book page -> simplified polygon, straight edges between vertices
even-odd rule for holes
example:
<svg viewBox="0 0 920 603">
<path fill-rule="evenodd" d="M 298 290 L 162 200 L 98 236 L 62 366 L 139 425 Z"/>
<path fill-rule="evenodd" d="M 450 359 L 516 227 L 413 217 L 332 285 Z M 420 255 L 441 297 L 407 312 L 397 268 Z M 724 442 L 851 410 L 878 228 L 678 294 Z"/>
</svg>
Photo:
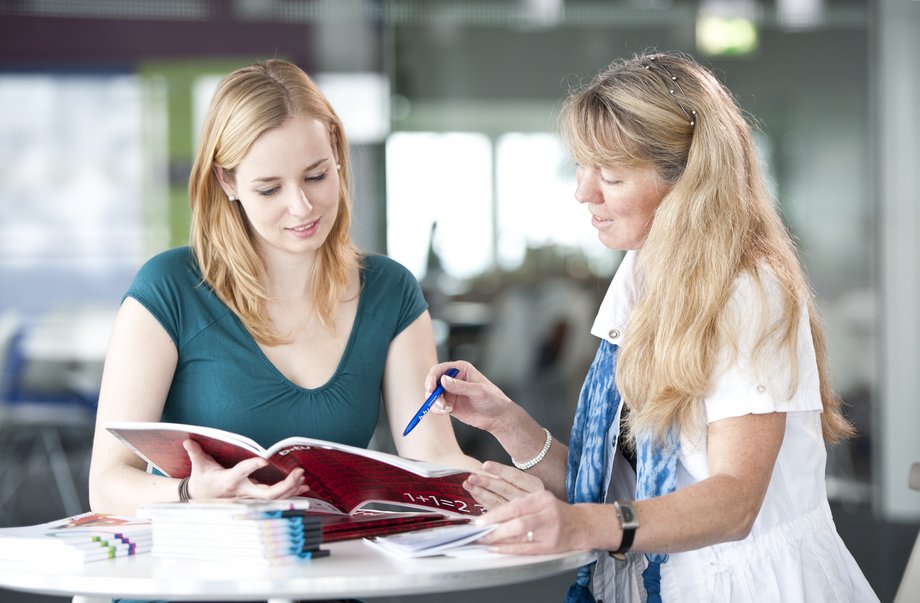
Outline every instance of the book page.
<svg viewBox="0 0 920 603">
<path fill-rule="evenodd" d="M 310 448 L 317 447 L 340 451 L 350 454 L 364 457 L 399 467 L 405 470 L 421 476 L 430 477 L 461 473 L 465 470 L 448 467 L 433 463 L 401 457 L 397 455 L 321 440 L 303 437 L 290 437 L 278 442 L 267 449 L 265 456 L 267 458 L 277 455 L 283 456 L 289 452 L 302 447 Z"/>
<path fill-rule="evenodd" d="M 108 422 L 105 427 L 139 456 L 162 473 L 171 477 L 187 477 L 191 470 L 191 463 L 182 444 L 187 439 L 195 440 L 217 462 L 223 466 L 229 468 L 246 459 L 264 455 L 264 449 L 251 439 L 234 433 L 207 427 L 155 422 Z M 254 473 L 253 477 L 265 483 L 275 483 L 283 479 L 287 473 L 273 466 L 268 466 Z"/>
<path fill-rule="evenodd" d="M 443 525 L 455 525 L 459 523 L 466 523 L 470 519 L 459 517 L 449 517 L 436 512 L 416 512 L 412 513 L 388 512 L 369 512 L 365 513 L 360 511 L 352 515 L 312 515 L 319 518 L 322 525 L 323 542 L 331 542 L 375 536 L 379 536 L 395 534 Z"/>
<path fill-rule="evenodd" d="M 436 511 L 450 515 L 480 515 L 485 509 L 461 486 L 470 472 L 453 470 L 447 475 L 424 477 L 401 467 L 369 457 L 329 447 L 297 445 L 277 452 L 271 460 L 289 471 L 299 466 L 304 469 L 305 482 L 310 488 L 309 495 L 328 501 L 348 514 L 369 503 L 388 503 Z"/>
<path fill-rule="evenodd" d="M 471 524 L 439 527 L 393 535 L 366 539 L 365 542 L 388 553 L 401 557 L 410 558 L 429 556 L 442 554 L 449 550 L 461 547 L 478 539 L 497 528 L 499 524 L 492 524 L 484 526 L 478 526 Z"/>
</svg>

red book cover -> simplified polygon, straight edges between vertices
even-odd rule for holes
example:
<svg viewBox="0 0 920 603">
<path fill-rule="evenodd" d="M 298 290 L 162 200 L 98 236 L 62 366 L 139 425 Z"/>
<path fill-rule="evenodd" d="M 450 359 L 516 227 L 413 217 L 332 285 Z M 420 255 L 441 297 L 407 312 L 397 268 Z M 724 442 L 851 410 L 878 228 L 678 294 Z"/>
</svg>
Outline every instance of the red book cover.
<svg viewBox="0 0 920 603">
<path fill-rule="evenodd" d="M 266 449 L 245 436 L 213 428 L 161 422 L 109 422 L 106 428 L 152 466 L 170 477 L 187 477 L 192 465 L 182 444 L 185 439 L 193 439 L 218 463 L 228 468 L 247 458 L 262 457 L 269 461 L 269 465 L 253 473 L 253 478 L 267 484 L 277 483 L 296 467 L 302 467 L 311 497 L 323 500 L 347 515 L 369 503 L 387 503 L 434 510 L 444 514 L 465 516 L 480 515 L 484 510 L 461 485 L 470 472 L 412 460 L 389 454 L 316 439 L 299 437 L 287 438 Z"/>
<path fill-rule="evenodd" d="M 359 538 L 371 537 L 395 534 L 422 529 L 468 522 L 469 518 L 457 517 L 448 517 L 440 513 L 433 512 L 427 513 L 372 512 L 364 513 L 360 512 L 350 515 L 341 515 L 311 514 L 310 517 L 318 517 L 322 527 L 322 539 L 323 543 Z"/>
</svg>

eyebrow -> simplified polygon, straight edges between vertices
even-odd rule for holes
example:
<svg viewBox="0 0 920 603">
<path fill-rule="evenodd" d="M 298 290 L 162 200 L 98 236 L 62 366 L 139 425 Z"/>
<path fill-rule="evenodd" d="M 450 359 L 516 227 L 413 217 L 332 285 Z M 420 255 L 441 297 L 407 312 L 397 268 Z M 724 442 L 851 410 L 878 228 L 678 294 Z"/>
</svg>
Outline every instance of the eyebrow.
<svg viewBox="0 0 920 603">
<path fill-rule="evenodd" d="M 274 181 L 280 178 L 277 176 L 266 176 L 251 180 L 252 183 L 261 183 Z M 318 167 L 324 163 L 328 161 L 328 158 L 323 158 L 306 167 L 303 171 L 308 172 Z"/>
</svg>

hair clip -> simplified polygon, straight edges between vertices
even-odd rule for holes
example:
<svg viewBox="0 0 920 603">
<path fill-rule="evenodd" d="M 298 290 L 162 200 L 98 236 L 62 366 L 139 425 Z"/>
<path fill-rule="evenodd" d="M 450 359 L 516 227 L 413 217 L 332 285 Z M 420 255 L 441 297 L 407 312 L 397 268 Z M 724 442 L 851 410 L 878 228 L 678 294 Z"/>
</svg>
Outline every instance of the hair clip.
<svg viewBox="0 0 920 603">
<path fill-rule="evenodd" d="M 688 98 L 682 88 L 676 76 L 674 76 L 666 66 L 656 61 L 656 57 L 652 56 L 648 60 L 654 63 L 644 65 L 646 69 L 651 69 L 651 64 L 655 64 L 665 71 L 669 79 L 668 86 L 668 90 L 674 101 L 684 114 L 691 126 L 695 127 L 695 124 L 697 112 L 691 106 Z M 674 97 L 675 91 L 675 87 L 680 93 L 686 106 L 682 104 Z"/>
</svg>

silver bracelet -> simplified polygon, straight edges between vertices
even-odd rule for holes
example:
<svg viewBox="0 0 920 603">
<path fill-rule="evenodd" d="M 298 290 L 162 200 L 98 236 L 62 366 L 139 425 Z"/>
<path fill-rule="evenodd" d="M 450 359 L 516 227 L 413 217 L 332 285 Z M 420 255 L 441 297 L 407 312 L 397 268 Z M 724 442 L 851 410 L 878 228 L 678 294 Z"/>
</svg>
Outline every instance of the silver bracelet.
<svg viewBox="0 0 920 603">
<path fill-rule="evenodd" d="M 187 503 L 190 501 L 189 486 L 190 477 L 186 477 L 181 479 L 178 485 L 178 494 L 180 503 Z"/>
<path fill-rule="evenodd" d="M 512 462 L 516 468 L 523 471 L 531 468 L 543 460 L 547 453 L 551 445 L 552 439 L 551 433 L 548 429 L 544 428 L 543 429 L 546 435 L 546 439 L 543 447 L 535 457 L 528 461 L 521 463 L 518 462 L 512 458 Z"/>
</svg>

